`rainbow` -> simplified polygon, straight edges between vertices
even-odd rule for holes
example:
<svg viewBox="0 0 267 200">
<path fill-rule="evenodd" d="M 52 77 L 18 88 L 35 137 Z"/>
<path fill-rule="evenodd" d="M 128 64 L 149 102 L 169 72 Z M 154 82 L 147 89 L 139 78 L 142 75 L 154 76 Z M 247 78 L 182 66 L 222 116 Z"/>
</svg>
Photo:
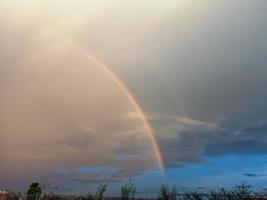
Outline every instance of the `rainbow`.
<svg viewBox="0 0 267 200">
<path fill-rule="evenodd" d="M 144 124 L 147 131 L 150 139 L 152 143 L 155 155 L 158 162 L 159 167 L 161 171 L 164 171 L 164 164 L 159 145 L 156 140 L 155 135 L 152 128 L 149 123 L 147 118 L 144 112 L 141 107 L 137 101 L 123 82 L 116 76 L 114 72 L 112 72 L 108 66 L 98 59 L 91 53 L 85 50 L 78 45 L 78 44 L 71 40 L 65 38 L 65 42 L 78 50 L 84 55 L 88 58 L 103 70 L 116 84 L 125 95 L 139 115 L 141 119 Z"/>
</svg>

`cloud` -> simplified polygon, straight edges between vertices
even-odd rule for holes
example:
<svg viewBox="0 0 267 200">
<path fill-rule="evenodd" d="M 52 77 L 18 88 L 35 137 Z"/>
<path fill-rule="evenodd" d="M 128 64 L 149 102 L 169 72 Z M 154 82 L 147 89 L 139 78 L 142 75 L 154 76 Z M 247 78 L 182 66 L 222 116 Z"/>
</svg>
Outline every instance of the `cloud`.
<svg viewBox="0 0 267 200">
<path fill-rule="evenodd" d="M 127 113 L 123 116 L 124 118 L 130 120 L 128 119 L 133 120 L 138 120 L 142 119 L 142 117 L 140 113 L 138 112 L 129 112 Z"/>
<path fill-rule="evenodd" d="M 120 177 L 109 175 L 107 175 L 103 173 L 97 173 L 93 174 L 82 174 L 72 177 L 71 176 L 71 180 L 75 181 L 86 182 L 92 183 L 93 182 L 98 182 L 102 183 L 103 182 L 107 182 L 122 181 L 127 180 L 127 177 Z"/>
<path fill-rule="evenodd" d="M 179 115 L 176 119 L 176 120 L 178 124 L 181 128 L 179 129 L 184 129 L 184 130 L 188 129 L 192 129 L 192 128 L 200 130 L 210 130 L 215 129 L 217 128 L 217 124 L 215 123 L 211 123 L 197 120 L 188 118 L 186 117 L 179 117 Z"/>
<path fill-rule="evenodd" d="M 205 157 L 232 154 L 238 155 L 259 154 L 266 154 L 266 126 L 267 112 L 265 104 L 267 100 L 267 93 L 264 88 L 267 83 L 266 60 L 265 56 L 267 27 L 263 20 L 266 15 L 260 6 L 266 7 L 263 3 L 246 1 L 230 1 L 207 1 L 205 5 L 193 4 L 191 11 L 195 15 L 192 17 L 180 18 L 175 14 L 167 16 L 149 33 L 149 38 L 154 38 L 146 43 L 146 59 L 139 55 L 138 62 L 123 63 L 130 67 L 136 66 L 147 66 L 142 70 L 137 70 L 129 75 L 125 72 L 122 76 L 136 95 L 148 113 L 153 116 L 149 118 L 157 135 L 167 166 L 177 163 L 181 164 L 195 162 L 202 162 Z M 253 17 L 245 12 L 240 12 L 240 8 L 254 13 Z M 108 61 L 112 53 L 104 52 Z M 144 49 L 140 42 L 139 52 Z M 116 66 L 121 64 L 111 59 Z M 243 21 L 248 21 L 248 25 L 244 25 Z"/>
<path fill-rule="evenodd" d="M 210 122 L 206 122 L 186 117 L 182 117 L 178 116 L 174 117 L 159 117 L 154 116 L 150 120 L 158 134 L 157 138 L 160 144 L 163 155 L 167 166 L 172 167 L 178 167 L 185 166 L 191 163 L 204 162 L 206 157 L 230 155 L 248 155 L 265 154 L 267 141 L 266 136 L 267 125 L 266 120 L 260 120 L 257 122 L 250 124 L 246 124 L 246 126 L 238 129 L 228 127 L 225 121 Z"/>
<path fill-rule="evenodd" d="M 92 183 L 93 182 L 97 183 L 98 182 L 110 182 L 123 181 L 127 179 L 127 176 L 124 174 L 120 174 L 120 172 L 119 171 L 112 168 L 101 168 L 95 167 L 97 168 L 87 167 L 83 167 L 83 168 L 68 170 L 69 172 L 63 174 L 64 178 L 70 180 L 75 181 Z"/>
<path fill-rule="evenodd" d="M 19 61 L 20 65 L 15 71 L 17 76 L 12 76 L 7 87 L 0 93 L 1 103 L 1 144 L 0 159 L 6 161 L 0 168 L 1 185 L 25 177 L 24 183 L 54 173 L 54 169 L 60 167 L 76 168 L 80 166 L 107 167 L 118 169 L 118 173 L 111 176 L 95 174 L 77 174 L 69 180 L 87 180 L 98 181 L 106 179 L 115 180 L 123 179 L 135 174 L 151 169 L 156 169 L 158 166 L 153 147 L 147 131 L 144 127 L 143 121 L 137 118 L 133 120 L 125 117 L 125 113 L 132 113 L 136 112 L 128 99 L 107 74 L 102 71 L 98 66 L 76 49 L 71 48 L 62 40 L 44 47 L 36 48 L 33 54 Z M 65 177 L 57 176 L 62 182 Z"/>
<path fill-rule="evenodd" d="M 156 135 L 167 167 L 179 167 L 204 161 L 205 157 L 220 156 L 228 154 L 244 155 L 253 154 L 266 154 L 267 106 L 266 37 L 267 33 L 265 3 L 246 0 L 206 0 L 205 3 L 188 0 L 182 1 L 135 3 L 120 1 L 105 3 L 98 1 L 89 6 L 82 6 L 81 1 L 63 7 L 50 1 L 41 6 L 10 6 L 15 4 L 1 2 L 0 42 L 4 48 L 0 48 L 0 111 L 0 158 L 7 161 L 1 166 L 0 175 L 1 184 L 15 182 L 21 185 L 23 181 L 29 181 L 40 174 L 47 175 L 56 167 L 66 166 L 73 168 L 81 166 L 110 167 L 117 169 L 120 177 L 125 177 L 144 172 L 157 166 L 151 146 L 139 115 L 116 85 L 92 62 L 64 43 L 64 36 L 72 39 L 86 51 L 92 51 L 110 67 L 126 85 L 139 102 L 146 114 Z M 114 175 L 101 176 L 97 174 L 75 174 L 76 179 L 85 180 L 116 179 Z"/>
<path fill-rule="evenodd" d="M 259 122 L 251 124 L 247 124 L 246 127 L 243 127 L 237 130 L 233 130 L 225 132 L 218 134 L 217 139 L 208 145 L 206 151 L 205 150 L 206 155 L 210 155 L 215 156 L 229 154 L 265 154 L 266 152 L 266 148 L 265 148 L 267 140 L 266 139 L 266 130 L 267 125 L 266 120 L 259 120 Z M 227 148 L 224 148 L 225 145 L 227 145 Z"/>
<path fill-rule="evenodd" d="M 258 177 L 258 175 L 253 173 L 246 173 L 242 175 L 245 175 L 243 176 L 254 177 Z"/>
<path fill-rule="evenodd" d="M 160 145 L 161 151 L 167 167 L 180 167 L 190 163 L 202 162 L 205 149 L 211 140 L 215 138 L 218 133 L 222 131 L 222 129 L 217 122 L 207 122 L 200 120 L 192 118 L 182 116 L 158 115 L 150 115 L 149 118 L 152 126 L 157 134 L 156 136 L 158 141 Z"/>
<path fill-rule="evenodd" d="M 253 177 L 254 178 L 267 176 L 267 174 L 263 174 L 249 173 L 245 173 L 242 175 L 249 177 Z"/>
</svg>

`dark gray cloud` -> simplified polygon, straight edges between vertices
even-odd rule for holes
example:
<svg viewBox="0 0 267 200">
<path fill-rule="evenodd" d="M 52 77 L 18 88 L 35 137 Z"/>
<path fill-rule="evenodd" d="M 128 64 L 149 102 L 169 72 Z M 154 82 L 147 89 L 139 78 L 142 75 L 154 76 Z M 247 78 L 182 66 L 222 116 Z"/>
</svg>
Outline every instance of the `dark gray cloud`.
<svg viewBox="0 0 267 200">
<path fill-rule="evenodd" d="M 168 124 L 165 120 L 155 122 L 154 126 L 158 132 L 158 138 L 167 166 L 171 167 L 175 166 L 180 167 L 190 163 L 205 162 L 205 157 L 209 157 L 229 155 L 262 155 L 267 153 L 267 120 L 261 120 L 256 123 L 246 125 L 246 127 L 242 127 L 238 129 L 227 127 L 224 121 L 220 125 L 220 121 L 212 123 L 208 122 L 198 121 L 192 118 L 190 123 L 187 122 L 191 119 L 179 117 L 177 118 L 180 120 L 168 118 Z M 186 124 L 180 119 L 185 119 Z M 203 126 L 199 126 L 200 123 Z"/>
<path fill-rule="evenodd" d="M 267 78 L 266 57 L 265 53 L 267 46 L 265 38 L 267 32 L 267 28 L 264 22 L 266 15 L 261 6 L 266 3 L 262 1 L 256 1 L 257 3 L 249 1 L 218 1 L 210 4 L 204 16 L 202 15 L 190 26 L 186 26 L 187 32 L 180 38 L 179 19 L 174 18 L 170 30 L 164 30 L 167 32 L 174 32 L 173 37 L 166 37 L 165 43 L 161 44 L 166 48 L 159 49 L 159 65 L 164 67 L 166 78 L 172 86 L 172 91 L 177 97 L 180 103 L 180 108 L 176 108 L 178 113 L 184 112 L 193 118 L 210 120 L 216 117 L 222 117 L 227 118 L 227 126 L 239 126 L 260 118 L 265 118 L 266 114 L 265 103 L 267 95 L 265 88 Z M 250 11 L 253 15 L 248 14 Z"/>
<path fill-rule="evenodd" d="M 130 58 L 137 58 L 131 62 L 121 63 L 123 59 L 100 49 L 95 50 L 104 56 L 113 67 L 123 69 L 119 73 L 123 79 L 149 112 L 166 112 L 178 115 L 187 115 L 191 117 L 208 121 L 221 117 L 227 117 L 229 126 L 232 120 L 232 126 L 236 126 L 259 117 L 264 117 L 266 112 L 264 105 L 266 98 L 266 58 L 265 54 L 267 45 L 265 38 L 267 30 L 265 23 L 266 13 L 263 8 L 267 2 L 261 1 L 242 1 L 207 1 L 203 4 L 194 2 L 187 12 L 190 17 L 180 17 L 181 13 L 174 13 L 165 17 L 158 23 L 152 26 L 149 33 L 138 29 L 136 33 L 141 39 L 133 39 L 132 43 L 137 43 L 136 52 L 144 52 L 139 56 L 131 51 L 127 51 L 131 43 L 125 46 L 114 46 L 119 49 L 122 47 Z M 107 49 L 115 47 L 108 41 L 102 45 Z M 120 37 L 119 41 L 126 38 L 126 33 L 118 33 Z M 139 69 L 128 72 L 122 72 L 129 67 Z M 245 109 L 249 114 L 242 115 Z M 112 26 L 112 22 L 108 25 Z"/>
<path fill-rule="evenodd" d="M 152 53 L 154 61 L 146 64 L 150 65 L 150 70 L 146 73 L 151 75 L 152 79 L 147 80 L 145 75 L 140 76 L 138 83 L 144 78 L 143 84 L 152 89 L 147 89 L 148 93 L 144 95 L 136 83 L 133 83 L 133 88 L 143 101 L 145 108 L 152 112 L 157 111 L 164 114 L 160 122 L 153 123 L 167 163 L 202 162 L 205 156 L 222 156 L 228 154 L 236 154 L 241 155 L 266 153 L 266 126 L 267 112 L 266 108 L 267 96 L 267 67 L 266 53 L 267 45 L 266 41 L 267 27 L 264 20 L 267 16 L 265 11 L 266 1 L 207 1 L 209 6 L 205 9 L 197 4 L 192 5 L 196 16 L 189 19 L 187 25 L 183 24 L 183 20 L 175 15 L 166 19 L 157 30 L 156 27 L 152 34 L 156 42 L 149 47 L 154 49 Z M 217 124 L 211 131 L 201 127 L 194 128 L 193 124 L 185 130 L 181 131 L 178 126 L 179 122 L 164 118 L 165 114 L 175 116 L 185 116 L 190 119 Z"/>
<path fill-rule="evenodd" d="M 208 144 L 217 139 L 218 135 L 224 131 L 220 126 L 219 122 L 207 122 L 199 120 L 181 116 L 156 116 L 156 115 L 149 118 L 152 125 L 157 134 L 157 139 L 160 145 L 163 156 L 165 162 L 167 167 L 180 167 L 190 163 L 203 162 L 203 157 Z"/>
<path fill-rule="evenodd" d="M 267 125 L 266 121 L 261 121 L 256 124 L 251 125 L 247 125 L 247 127 L 242 128 L 238 130 L 230 132 L 230 131 L 222 134 L 218 136 L 217 140 L 213 141 L 212 144 L 208 145 L 205 151 L 206 155 L 212 155 L 217 156 L 215 155 L 232 154 L 266 154 L 267 150 L 266 146 L 267 138 Z"/>
<path fill-rule="evenodd" d="M 245 173 L 242 175 L 249 177 L 255 178 L 267 176 L 267 174 L 263 174 L 251 173 Z"/>
<path fill-rule="evenodd" d="M 167 166 L 187 161 L 203 161 L 203 156 L 218 156 L 228 154 L 261 154 L 266 153 L 265 141 L 267 112 L 266 104 L 267 100 L 267 63 L 266 56 L 267 44 L 266 40 L 267 28 L 265 21 L 267 15 L 265 11 L 266 2 L 261 0 L 214 1 L 208 0 L 204 3 L 193 2 L 183 11 L 166 15 L 152 25 L 148 23 L 149 31 L 142 29 L 136 23 L 131 24 L 131 29 L 135 28 L 135 36 L 129 42 L 127 39 L 128 30 L 119 33 L 117 29 L 110 30 L 110 35 L 101 35 L 100 47 L 93 45 L 93 50 L 103 57 L 127 84 L 131 91 L 136 95 L 147 114 L 155 115 L 157 119 L 150 119 L 162 149 Z M 179 123 L 174 117 L 182 117 L 197 121 L 215 125 L 212 129 L 208 129 L 202 125 Z M 116 55 L 111 49 L 123 49 L 128 59 Z M 110 21 L 103 25 L 102 30 L 117 24 L 116 16 Z M 91 42 L 87 38 L 81 41 L 85 48 L 90 47 Z M 97 29 L 94 37 L 98 38 Z M 128 68 L 134 69 L 129 74 Z M 182 125 L 187 129 L 181 129 Z M 257 129 L 261 129 L 260 133 Z"/>
</svg>

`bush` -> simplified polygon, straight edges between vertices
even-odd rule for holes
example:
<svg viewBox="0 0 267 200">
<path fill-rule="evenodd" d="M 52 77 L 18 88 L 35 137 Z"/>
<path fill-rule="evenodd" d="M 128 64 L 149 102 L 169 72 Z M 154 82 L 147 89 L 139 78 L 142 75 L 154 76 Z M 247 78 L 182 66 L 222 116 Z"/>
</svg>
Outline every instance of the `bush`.
<svg viewBox="0 0 267 200">
<path fill-rule="evenodd" d="M 124 200 L 134 199 L 136 191 L 136 189 L 134 185 L 131 181 L 130 179 L 129 182 L 125 184 L 125 185 L 121 187 L 121 199 Z"/>
<path fill-rule="evenodd" d="M 161 185 L 160 191 L 157 198 L 159 200 L 176 200 L 176 187 L 174 186 L 171 192 L 168 186 L 169 185 L 163 185 L 165 184 Z"/>
<path fill-rule="evenodd" d="M 240 200 L 249 199 L 253 194 L 252 187 L 249 185 L 245 183 L 241 183 L 240 185 L 236 185 L 231 189 L 233 190 L 227 190 L 223 188 L 219 188 L 216 190 L 210 191 L 208 197 L 209 200 Z"/>
<path fill-rule="evenodd" d="M 88 200 L 102 200 L 103 198 L 103 196 L 107 189 L 107 184 L 102 185 L 101 183 L 98 187 L 96 192 L 94 193 L 96 194 L 93 194 L 89 192 L 88 196 Z"/>
</svg>

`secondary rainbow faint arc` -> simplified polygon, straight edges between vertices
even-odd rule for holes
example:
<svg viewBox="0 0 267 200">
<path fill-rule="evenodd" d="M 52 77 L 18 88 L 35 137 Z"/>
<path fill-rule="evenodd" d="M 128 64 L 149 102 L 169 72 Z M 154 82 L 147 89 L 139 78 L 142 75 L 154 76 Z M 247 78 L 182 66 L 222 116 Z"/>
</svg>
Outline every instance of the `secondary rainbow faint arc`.
<svg viewBox="0 0 267 200">
<path fill-rule="evenodd" d="M 140 117 L 144 124 L 147 130 L 152 143 L 155 154 L 158 161 L 158 164 L 161 171 L 164 171 L 164 164 L 160 149 L 160 148 L 157 142 L 153 131 L 141 107 L 137 101 L 125 85 L 103 62 L 98 59 L 91 53 L 80 47 L 78 44 L 71 40 L 67 39 L 65 39 L 66 43 L 69 44 L 77 49 L 83 54 L 100 67 L 116 84 L 122 91 L 127 97 L 130 102 L 138 113 L 139 113 Z"/>
</svg>

